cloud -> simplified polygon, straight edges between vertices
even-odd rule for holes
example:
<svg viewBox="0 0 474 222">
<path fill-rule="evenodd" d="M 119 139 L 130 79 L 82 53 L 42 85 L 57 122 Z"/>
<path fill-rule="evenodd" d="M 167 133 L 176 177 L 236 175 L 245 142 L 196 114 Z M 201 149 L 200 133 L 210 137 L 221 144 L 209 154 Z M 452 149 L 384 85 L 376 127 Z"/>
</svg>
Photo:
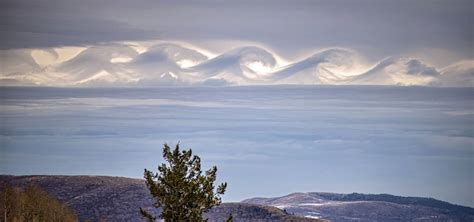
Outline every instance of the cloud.
<svg viewBox="0 0 474 222">
<path fill-rule="evenodd" d="M 430 76 L 437 76 L 441 74 L 433 67 L 431 67 L 425 64 L 420 61 L 415 59 L 411 59 L 406 63 L 407 69 L 407 74 L 413 75 Z"/>
<path fill-rule="evenodd" d="M 347 63 L 351 63 L 352 54 L 350 50 L 344 49 L 339 49 L 328 49 L 314 54 L 302 60 L 286 66 L 272 74 L 269 78 L 276 79 L 281 84 L 327 84 L 334 84 L 338 80 L 338 76 L 337 76 L 327 69 L 318 69 L 326 66 L 332 67 L 343 66 Z"/>
<path fill-rule="evenodd" d="M 432 67 L 417 59 L 399 58 L 395 58 L 391 57 L 383 60 L 378 63 L 372 68 L 361 74 L 350 77 L 348 82 L 353 84 L 378 85 L 435 85 L 438 80 L 440 74 L 436 68 Z"/>
<path fill-rule="evenodd" d="M 469 31 L 472 19 L 472 0 L 455 0 L 455 2 L 412 1 L 404 0 L 398 2 L 367 0 L 355 2 L 341 0 L 331 1 L 296 1 L 279 0 L 271 2 L 261 1 L 229 1 L 223 2 L 211 0 L 178 2 L 174 1 L 158 1 L 142 0 L 131 2 L 123 0 L 111 0 L 99 1 L 87 0 L 79 2 L 55 0 L 43 0 L 32 2 L 25 0 L 2 0 L 0 27 L 1 49 L 60 47 L 65 45 L 86 46 L 104 42 L 152 40 L 157 39 L 172 41 L 181 41 L 212 46 L 213 42 L 222 41 L 228 42 L 237 41 L 257 42 L 268 46 L 280 53 L 287 55 L 292 59 L 317 49 L 337 46 L 356 49 L 367 55 L 369 59 L 404 55 L 408 53 L 422 53 L 428 50 L 438 49 L 453 53 L 444 58 L 450 64 L 461 58 L 473 57 L 470 47 L 474 43 Z M 228 50 L 238 45 L 228 44 L 221 50 Z"/>
<path fill-rule="evenodd" d="M 224 79 L 229 82 L 236 83 L 251 83 L 255 79 L 260 77 L 258 72 L 255 72 L 252 68 L 252 64 L 258 63 L 270 70 L 276 65 L 276 60 L 271 52 L 269 52 L 262 48 L 253 46 L 251 47 L 241 47 L 222 54 L 192 67 L 186 69 L 187 72 L 191 72 L 198 76 L 206 78 L 212 77 L 214 79 Z"/>
<path fill-rule="evenodd" d="M 474 60 L 469 60 L 467 61 L 462 61 L 452 65 L 446 67 L 441 70 L 442 73 L 439 84 L 443 86 L 451 86 L 451 87 L 455 86 L 474 87 Z"/>
<path fill-rule="evenodd" d="M 160 44 L 136 47 L 141 43 L 121 43 L 103 44 L 86 47 L 71 58 L 65 61 L 59 61 L 59 57 L 64 57 L 60 48 L 42 49 L 43 54 L 57 59 L 49 64 L 36 62 L 42 59 L 35 53 L 39 50 L 28 49 L 0 51 L 5 58 L 4 67 L 0 72 L 1 85 L 30 85 L 80 87 L 129 86 L 190 85 L 263 85 L 288 84 L 312 85 L 316 84 L 337 85 L 414 85 L 437 86 L 469 86 L 464 80 L 469 78 L 471 72 L 469 62 L 458 63 L 439 71 L 433 66 L 419 59 L 399 57 L 392 57 L 381 60 L 371 67 L 359 62 L 364 60 L 364 56 L 352 50 L 344 48 L 330 48 L 319 51 L 299 60 L 281 62 L 281 56 L 266 48 L 255 46 L 239 47 L 211 57 L 207 51 L 193 47 L 191 44 L 161 42 Z"/>
<path fill-rule="evenodd" d="M 149 31 L 138 28 L 131 25 L 108 16 L 104 16 L 104 6 L 95 2 L 84 2 L 80 3 L 72 1 L 67 2 L 52 0 L 45 0 L 33 2 L 25 1 L 8 1 L 2 1 L 2 6 L 0 10 L 2 17 L 0 21 L 1 28 L 0 31 L 0 49 L 35 48 L 45 48 L 67 46 L 81 46 L 121 40 L 138 39 L 142 40 L 155 36 Z"/>
<path fill-rule="evenodd" d="M 19 49 L 15 50 L 0 50 L 0 55 L 2 68 L 1 73 L 4 74 L 27 73 L 31 72 L 36 71 L 40 68 L 39 66 L 31 55 L 32 50 L 24 49 Z"/>
<path fill-rule="evenodd" d="M 180 139 L 183 146 L 191 148 L 210 165 L 218 165 L 222 178 L 234 185 L 234 198 L 238 200 L 245 196 L 268 191 L 285 193 L 289 190 L 322 189 L 322 180 L 330 188 L 350 179 L 355 182 L 341 187 L 344 192 L 363 189 L 373 192 L 380 189 L 403 194 L 409 188 L 416 194 L 424 194 L 427 187 L 420 185 L 429 181 L 434 194 L 446 193 L 446 200 L 467 203 L 473 202 L 462 195 L 458 196 L 446 189 L 456 181 L 468 181 L 472 170 L 472 112 L 473 88 L 400 87 L 382 86 L 281 86 L 213 87 L 99 88 L 45 88 L 39 87 L 3 88 L 0 97 L 2 104 L 2 123 L 0 127 L 0 142 L 1 173 L 28 174 L 56 173 L 61 174 L 100 174 L 139 177 L 144 168 L 156 167 L 163 142 L 175 143 Z M 386 179 L 408 182 L 396 187 Z M 467 185 L 458 187 L 465 193 L 472 188 Z M 262 186 L 270 180 L 273 186 Z M 440 177 L 440 172 L 451 178 Z M 289 176 L 294 183 L 288 183 Z"/>
</svg>

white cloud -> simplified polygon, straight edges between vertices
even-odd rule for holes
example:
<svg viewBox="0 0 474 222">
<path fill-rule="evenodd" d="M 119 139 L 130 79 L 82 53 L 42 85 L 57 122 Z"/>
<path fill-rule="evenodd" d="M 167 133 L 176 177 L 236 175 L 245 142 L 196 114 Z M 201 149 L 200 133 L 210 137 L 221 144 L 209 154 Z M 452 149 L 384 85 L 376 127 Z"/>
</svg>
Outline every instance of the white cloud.
<svg viewBox="0 0 474 222">
<path fill-rule="evenodd" d="M 441 70 L 425 62 L 415 58 L 394 57 L 381 60 L 371 67 L 366 64 L 364 56 L 352 50 L 343 48 L 330 48 L 319 51 L 298 60 L 281 62 L 281 56 L 268 49 L 255 46 L 238 47 L 220 54 L 210 56 L 207 50 L 187 44 L 167 43 L 159 40 L 159 44 L 154 45 L 149 42 L 141 43 L 114 43 L 80 48 L 70 47 L 43 49 L 4 50 L 0 52 L 6 59 L 2 63 L 0 79 L 2 85 L 80 86 L 134 86 L 173 85 L 215 85 L 219 80 L 219 85 L 262 85 L 285 84 L 307 84 L 350 85 L 354 84 L 373 85 L 417 85 L 440 86 L 471 86 L 473 61 L 463 61 L 447 67 Z"/>
</svg>

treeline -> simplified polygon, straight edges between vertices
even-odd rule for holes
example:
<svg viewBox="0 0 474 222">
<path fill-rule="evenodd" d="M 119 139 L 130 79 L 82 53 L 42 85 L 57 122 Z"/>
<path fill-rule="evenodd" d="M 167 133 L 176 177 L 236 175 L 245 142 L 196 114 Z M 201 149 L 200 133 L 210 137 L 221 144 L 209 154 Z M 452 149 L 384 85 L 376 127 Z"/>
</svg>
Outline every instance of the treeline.
<svg viewBox="0 0 474 222">
<path fill-rule="evenodd" d="M 74 212 L 66 205 L 48 194 L 48 193 L 36 186 L 30 186 L 24 189 L 21 189 L 7 185 L 1 187 L 0 200 L 0 208 L 1 222 L 76 222 L 78 219 Z"/>
</svg>

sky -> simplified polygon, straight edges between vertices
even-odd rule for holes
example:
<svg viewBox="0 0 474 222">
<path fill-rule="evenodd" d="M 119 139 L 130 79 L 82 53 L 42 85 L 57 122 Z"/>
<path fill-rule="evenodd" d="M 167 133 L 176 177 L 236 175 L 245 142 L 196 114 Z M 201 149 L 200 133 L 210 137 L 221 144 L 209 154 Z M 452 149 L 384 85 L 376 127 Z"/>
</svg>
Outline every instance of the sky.
<svg viewBox="0 0 474 222">
<path fill-rule="evenodd" d="M 0 38 L 0 54 L 3 68 L 0 72 L 0 85 L 80 86 L 138 86 L 163 84 L 165 77 L 179 79 L 178 84 L 206 84 L 210 82 L 230 85 L 315 84 L 419 85 L 459 87 L 474 86 L 472 79 L 474 72 L 473 33 L 474 3 L 468 0 L 440 1 L 386 1 L 363 0 L 359 1 L 336 0 L 332 1 L 135 1 L 110 0 L 92 1 L 67 1 L 53 0 L 25 1 L 2 0 L 1 5 Z M 159 51 L 160 44 L 174 44 L 182 49 L 170 49 L 185 55 L 170 54 L 166 51 Z M 170 63 L 144 66 L 139 57 L 147 57 L 148 61 L 162 59 Z M 254 47 L 263 52 L 249 52 L 241 47 Z M 135 55 L 122 53 L 127 46 L 135 51 Z M 287 75 L 282 76 L 277 73 L 293 66 L 298 67 L 286 71 Z M 311 66 L 298 64 L 310 59 Z M 91 60 L 104 60 L 99 64 L 90 64 Z M 350 77 L 364 74 L 369 76 L 358 78 Z M 344 54 L 337 54 L 333 50 L 343 50 Z M 87 65 L 97 69 L 83 70 Z M 195 54 L 200 54 L 206 59 L 198 59 Z M 107 65 L 121 68 L 110 69 Z M 324 54 L 326 49 L 334 52 Z M 76 65 L 65 64 L 67 60 Z M 99 47 L 99 52 L 90 53 Z M 83 53 L 91 56 L 85 59 Z M 385 66 L 374 70 L 380 64 Z M 346 60 L 334 59 L 339 56 Z M 322 58 L 316 61 L 313 56 Z"/>
<path fill-rule="evenodd" d="M 142 168 L 154 166 L 161 144 L 181 140 L 184 146 L 195 148 L 206 159 L 220 167 L 224 179 L 229 181 L 228 202 L 256 196 L 275 196 L 299 191 L 363 192 L 435 197 L 473 207 L 473 132 L 474 42 L 473 32 L 474 2 L 469 0 L 413 0 L 390 1 L 386 0 L 258 1 L 242 1 L 72 0 L 0 0 L 0 102 L 1 173 L 24 174 L 96 174 L 140 177 Z M 33 86 L 62 88 L 9 88 L 4 86 Z"/>
<path fill-rule="evenodd" d="M 430 61 L 444 65 L 459 59 L 472 59 L 473 33 L 471 25 L 473 21 L 473 1 L 425 1 L 375 1 L 371 0 L 353 1 L 342 0 L 330 1 L 156 1 L 125 1 L 121 0 L 79 1 L 42 0 L 33 2 L 25 0 L 16 1 L 2 0 L 1 49 L 24 48 L 35 48 L 94 44 L 115 41 L 164 40 L 178 40 L 193 43 L 220 52 L 240 42 L 252 42 L 265 45 L 290 58 L 298 57 L 314 49 L 330 47 L 346 47 L 359 50 L 370 58 L 377 59 L 389 56 L 411 54 L 433 54 L 426 56 Z"/>
</svg>

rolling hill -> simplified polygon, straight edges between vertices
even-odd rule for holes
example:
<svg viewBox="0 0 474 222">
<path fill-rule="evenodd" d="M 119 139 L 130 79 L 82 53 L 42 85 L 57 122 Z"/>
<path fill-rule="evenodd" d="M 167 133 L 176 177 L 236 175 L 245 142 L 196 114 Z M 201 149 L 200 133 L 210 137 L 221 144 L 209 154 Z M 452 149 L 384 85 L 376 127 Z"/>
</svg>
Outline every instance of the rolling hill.
<svg viewBox="0 0 474 222">
<path fill-rule="evenodd" d="M 472 208 L 455 205 L 442 201 L 431 198 L 409 197 L 404 197 L 385 194 L 363 194 L 357 193 L 345 194 L 314 192 L 308 193 L 293 193 L 285 196 L 273 198 L 254 198 L 241 201 L 244 203 L 251 203 L 278 207 L 296 215 L 307 216 L 311 216 L 328 219 L 335 222 L 356 221 L 372 222 L 379 221 L 391 221 L 395 222 L 410 221 L 474 221 L 474 209 Z"/>
<path fill-rule="evenodd" d="M 119 177 L 95 176 L 10 176 L 4 175 L 0 177 L 0 191 L 2 186 L 7 183 L 13 186 L 22 188 L 32 185 L 37 185 L 61 201 L 67 203 L 77 214 L 81 221 L 88 219 L 95 221 L 102 219 L 109 221 L 143 221 L 138 209 L 142 207 L 158 216 L 159 212 L 152 207 L 153 201 L 149 192 L 145 185 L 144 180 Z M 299 221 L 303 222 L 310 221 L 323 221 L 291 215 L 282 210 L 275 207 L 243 203 L 224 203 L 217 207 L 212 209 L 206 216 L 211 221 L 224 221 L 231 213 L 235 221 Z"/>
<path fill-rule="evenodd" d="M 251 198 L 238 203 L 224 203 L 208 212 L 206 216 L 211 221 L 224 221 L 229 214 L 233 215 L 234 221 L 324 221 L 328 220 L 337 222 L 356 221 L 370 222 L 381 221 L 399 222 L 404 221 L 435 221 L 470 222 L 474 220 L 474 208 L 466 207 L 452 204 L 431 198 L 409 197 L 403 197 L 386 194 L 362 194 L 358 193 L 346 194 L 311 192 L 309 193 L 295 193 L 280 197 L 270 198 Z M 97 176 L 18 176 L 0 175 L 0 189 L 5 183 L 18 187 L 25 187 L 31 185 L 37 185 L 58 199 L 68 204 L 78 215 L 81 220 L 90 219 L 96 221 L 102 218 L 112 221 L 140 221 L 139 207 L 143 207 L 154 214 L 160 213 L 152 207 L 153 201 L 145 185 L 144 180 L 119 177 Z"/>
</svg>

